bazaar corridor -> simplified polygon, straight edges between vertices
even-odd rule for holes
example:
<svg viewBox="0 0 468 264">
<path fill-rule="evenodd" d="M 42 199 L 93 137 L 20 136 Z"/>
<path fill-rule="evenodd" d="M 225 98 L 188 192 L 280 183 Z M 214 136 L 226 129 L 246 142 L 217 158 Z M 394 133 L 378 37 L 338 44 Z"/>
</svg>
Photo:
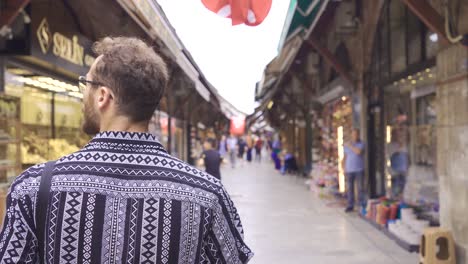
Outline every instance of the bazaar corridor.
<svg viewBox="0 0 468 264">
<path fill-rule="evenodd" d="M 307 189 L 303 179 L 291 175 L 283 176 L 273 169 L 273 165 L 267 160 L 260 164 L 256 163 L 240 165 L 233 169 L 229 166 L 223 166 L 222 171 L 223 182 L 231 195 L 243 220 L 246 242 L 256 254 L 250 263 L 257 264 L 278 263 L 311 264 L 325 264 L 329 263 L 342 264 L 400 264 L 417 263 L 418 255 L 407 253 L 391 240 L 358 217 L 357 213 L 349 215 L 344 214 L 342 207 L 333 206 L 330 200 L 321 200 Z"/>
</svg>

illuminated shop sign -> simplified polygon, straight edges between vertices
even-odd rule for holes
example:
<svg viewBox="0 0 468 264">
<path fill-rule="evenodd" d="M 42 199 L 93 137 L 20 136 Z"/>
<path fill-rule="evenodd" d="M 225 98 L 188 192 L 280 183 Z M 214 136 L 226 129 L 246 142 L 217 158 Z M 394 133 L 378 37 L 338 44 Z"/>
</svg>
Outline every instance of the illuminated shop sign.
<svg viewBox="0 0 468 264">
<path fill-rule="evenodd" d="M 42 52 L 45 55 L 49 54 L 52 50 L 52 54 L 69 62 L 76 65 L 90 67 L 94 61 L 94 57 L 88 54 L 85 54 L 85 50 L 84 46 L 80 44 L 79 40 L 79 36 L 75 35 L 68 37 L 61 33 L 57 32 L 52 33 L 48 22 L 45 17 L 41 22 L 38 28 L 36 33 L 38 42 Z"/>
</svg>

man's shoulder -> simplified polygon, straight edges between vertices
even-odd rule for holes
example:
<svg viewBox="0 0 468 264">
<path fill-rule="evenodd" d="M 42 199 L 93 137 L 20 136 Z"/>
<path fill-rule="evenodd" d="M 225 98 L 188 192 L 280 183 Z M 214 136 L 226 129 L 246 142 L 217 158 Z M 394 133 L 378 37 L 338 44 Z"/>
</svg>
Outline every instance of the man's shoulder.
<svg viewBox="0 0 468 264">
<path fill-rule="evenodd" d="M 201 170 L 177 158 L 170 155 L 164 155 L 159 158 L 164 159 L 166 166 L 170 166 L 171 174 L 175 177 L 177 177 L 179 181 L 184 182 L 194 187 L 200 187 L 204 188 L 208 187 L 213 191 L 218 191 L 222 186 L 220 180 Z M 165 170 L 166 167 L 155 167 L 154 170 Z M 213 149 L 211 153 L 218 154 L 218 152 Z M 206 151 L 207 155 L 210 152 Z"/>
<path fill-rule="evenodd" d="M 26 182 L 29 183 L 32 181 L 34 182 L 36 181 L 40 181 L 43 171 L 47 163 L 47 162 L 43 163 L 39 163 L 28 168 L 21 173 L 13 182 L 12 186 L 16 183 Z M 64 156 L 54 161 L 55 162 L 55 166 L 67 160 L 72 158 L 78 154 L 81 150 Z"/>
<path fill-rule="evenodd" d="M 141 176 L 141 175 L 150 176 L 148 180 L 157 175 L 158 179 L 154 178 L 154 180 L 170 181 L 174 181 L 180 184 L 184 184 L 194 188 L 201 188 L 211 192 L 218 192 L 221 187 L 220 181 L 205 172 L 200 170 L 193 166 L 167 153 L 147 153 L 143 154 L 139 153 L 125 153 L 125 158 L 122 162 L 106 163 L 101 162 L 102 158 L 97 162 L 90 162 L 93 171 L 98 171 L 102 173 L 109 171 L 109 167 L 115 167 L 116 171 L 120 171 L 119 167 L 124 167 L 127 174 Z M 59 159 L 58 164 L 61 170 L 67 167 L 80 167 L 86 170 L 91 168 L 86 162 L 86 155 L 95 156 L 95 151 L 87 151 L 86 154 L 80 151 Z M 118 152 L 114 155 L 120 155 Z M 116 160 L 120 160 L 117 156 Z M 207 154 L 205 150 L 204 155 Z"/>
<path fill-rule="evenodd" d="M 17 198 L 24 195 L 36 192 L 38 188 L 40 183 L 40 179 L 44 169 L 46 163 L 42 163 L 33 166 L 27 169 L 14 179 L 10 187 L 10 192 L 12 196 Z"/>
</svg>

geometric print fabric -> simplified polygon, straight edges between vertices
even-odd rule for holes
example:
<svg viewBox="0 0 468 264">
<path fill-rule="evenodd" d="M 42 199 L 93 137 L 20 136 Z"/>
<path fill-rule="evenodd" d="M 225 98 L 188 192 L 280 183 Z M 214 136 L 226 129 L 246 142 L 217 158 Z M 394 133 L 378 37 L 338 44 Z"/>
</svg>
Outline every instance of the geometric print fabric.
<svg viewBox="0 0 468 264">
<path fill-rule="evenodd" d="M 150 133 L 105 132 L 97 135 L 81 150 L 58 160 L 54 168 L 48 206 L 45 248 L 47 263 L 233 263 L 247 263 L 253 255 L 243 239 L 243 231 L 237 211 L 220 181 L 167 154 L 163 147 Z M 0 263 L 36 263 L 38 250 L 35 232 L 35 202 L 44 165 L 40 164 L 25 171 L 12 184 L 7 200 L 7 210 L 3 228 L 0 234 Z"/>
</svg>

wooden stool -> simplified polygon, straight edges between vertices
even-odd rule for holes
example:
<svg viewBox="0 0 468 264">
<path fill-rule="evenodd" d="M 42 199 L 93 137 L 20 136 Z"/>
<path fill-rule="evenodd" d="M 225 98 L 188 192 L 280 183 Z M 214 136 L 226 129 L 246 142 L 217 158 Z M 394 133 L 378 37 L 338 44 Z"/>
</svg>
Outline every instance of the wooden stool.
<svg viewBox="0 0 468 264">
<path fill-rule="evenodd" d="M 425 229 L 421 240 L 420 259 L 420 264 L 456 264 L 455 244 L 453 238 L 452 234 L 449 230 L 437 227 L 438 228 L 429 228 Z"/>
</svg>

